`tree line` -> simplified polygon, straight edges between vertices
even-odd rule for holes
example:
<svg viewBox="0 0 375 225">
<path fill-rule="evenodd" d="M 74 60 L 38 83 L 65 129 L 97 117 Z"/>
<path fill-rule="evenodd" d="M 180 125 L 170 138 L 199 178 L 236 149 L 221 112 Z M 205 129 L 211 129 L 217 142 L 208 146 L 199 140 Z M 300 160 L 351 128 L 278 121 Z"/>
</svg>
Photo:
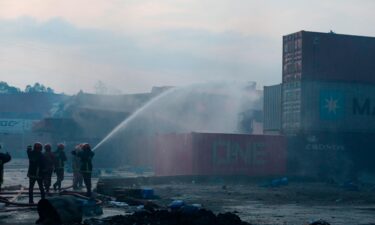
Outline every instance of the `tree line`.
<svg viewBox="0 0 375 225">
<path fill-rule="evenodd" d="M 54 93 L 54 90 L 51 88 L 37 82 L 35 84 L 31 85 L 27 85 L 24 90 L 21 90 L 21 89 L 17 87 L 11 86 L 6 82 L 2 81 L 0 81 L 0 94 L 5 94 L 24 93 Z"/>
</svg>

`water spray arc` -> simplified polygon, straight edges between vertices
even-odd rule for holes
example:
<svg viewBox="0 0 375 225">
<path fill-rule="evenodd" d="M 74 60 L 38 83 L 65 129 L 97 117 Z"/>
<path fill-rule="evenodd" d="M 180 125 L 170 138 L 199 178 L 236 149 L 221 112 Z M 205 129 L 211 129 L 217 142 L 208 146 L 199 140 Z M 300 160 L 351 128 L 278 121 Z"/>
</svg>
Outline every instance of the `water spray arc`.
<svg viewBox="0 0 375 225">
<path fill-rule="evenodd" d="M 109 150 L 117 154 L 121 157 L 126 152 L 128 160 L 138 154 L 139 145 L 142 141 L 149 140 L 156 135 L 161 135 L 171 133 L 186 133 L 195 132 L 218 133 L 241 133 L 246 132 L 248 118 L 252 116 L 253 111 L 258 109 L 260 105 L 258 93 L 253 85 L 249 88 L 248 84 L 232 82 L 209 82 L 189 85 L 170 89 L 154 97 L 124 120 L 105 136 L 94 148 L 94 150 L 104 148 L 103 143 L 110 143 L 109 139 L 114 141 Z M 118 135 L 122 134 L 119 139 L 113 140 Z"/>
<path fill-rule="evenodd" d="M 97 149 L 107 141 L 113 137 L 117 132 L 123 129 L 135 118 L 145 110 L 146 110 L 153 105 L 158 101 L 163 98 L 169 95 L 175 91 L 176 89 L 177 88 L 172 88 L 160 94 L 159 95 L 152 99 L 132 114 L 118 125 L 108 134 L 93 148 L 93 152 L 94 151 Z"/>
</svg>

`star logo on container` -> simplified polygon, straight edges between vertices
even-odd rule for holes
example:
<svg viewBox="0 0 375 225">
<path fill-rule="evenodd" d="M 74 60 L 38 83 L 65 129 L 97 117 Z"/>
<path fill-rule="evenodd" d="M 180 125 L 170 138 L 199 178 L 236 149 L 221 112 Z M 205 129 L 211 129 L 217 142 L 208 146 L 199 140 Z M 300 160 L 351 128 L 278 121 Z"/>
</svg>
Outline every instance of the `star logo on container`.
<svg viewBox="0 0 375 225">
<path fill-rule="evenodd" d="M 345 102 L 344 93 L 340 91 L 337 91 L 325 90 L 320 92 L 320 118 L 323 120 L 336 120 L 341 119 L 344 115 L 344 104 Z"/>
<path fill-rule="evenodd" d="M 338 106 L 338 101 L 340 100 L 336 99 L 335 99 L 331 97 L 332 98 L 326 99 L 325 100 L 326 103 L 324 107 L 328 110 L 329 113 L 332 113 L 337 114 L 337 110 L 341 107 Z"/>
</svg>

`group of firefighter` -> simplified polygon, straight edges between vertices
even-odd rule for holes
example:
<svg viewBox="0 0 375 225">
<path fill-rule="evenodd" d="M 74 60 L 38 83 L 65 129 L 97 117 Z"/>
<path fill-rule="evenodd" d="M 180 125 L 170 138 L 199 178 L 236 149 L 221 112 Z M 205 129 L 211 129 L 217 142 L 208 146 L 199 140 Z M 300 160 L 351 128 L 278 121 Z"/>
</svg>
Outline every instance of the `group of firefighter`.
<svg viewBox="0 0 375 225">
<path fill-rule="evenodd" d="M 43 145 L 38 142 L 31 145 L 27 146 L 27 152 L 29 163 L 28 171 L 27 175 L 29 179 L 29 202 L 30 204 L 34 203 L 33 198 L 34 185 L 37 183 L 39 188 L 42 200 L 46 194 L 49 195 L 52 182 L 53 173 L 56 173 L 56 181 L 53 185 L 53 189 L 60 192 L 62 188 L 61 184 L 64 179 L 64 166 L 67 159 L 64 149 L 65 149 L 64 144 L 58 144 L 56 151 L 52 152 L 52 146 L 48 144 Z M 82 188 L 84 183 L 87 191 L 86 193 L 88 197 L 91 197 L 91 190 L 92 158 L 94 157 L 94 153 L 88 143 L 76 145 L 73 151 L 71 152 L 72 156 L 73 182 L 73 189 L 76 190 Z M 1 190 L 1 186 L 3 182 L 3 165 L 11 160 L 9 153 L 0 153 L 0 192 Z"/>
</svg>

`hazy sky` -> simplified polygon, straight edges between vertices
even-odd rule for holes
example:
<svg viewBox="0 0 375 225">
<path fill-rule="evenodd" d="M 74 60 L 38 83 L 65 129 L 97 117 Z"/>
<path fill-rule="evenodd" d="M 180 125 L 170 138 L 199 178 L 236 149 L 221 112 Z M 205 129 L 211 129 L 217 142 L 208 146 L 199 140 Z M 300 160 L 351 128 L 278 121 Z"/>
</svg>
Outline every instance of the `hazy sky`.
<svg viewBox="0 0 375 225">
<path fill-rule="evenodd" d="M 181 85 L 200 82 L 229 80 L 242 81 L 256 80 L 260 86 L 274 84 L 281 81 L 281 37 L 286 34 L 302 30 L 343 33 L 375 36 L 375 1 L 371 0 L 189 0 L 23 0 L 0 0 L 0 79 L 18 87 L 38 81 L 53 88 L 58 92 L 73 94 L 81 89 L 87 92 L 93 92 L 95 84 L 100 80 L 110 87 L 128 93 L 147 91 L 153 86 L 168 85 Z"/>
</svg>

